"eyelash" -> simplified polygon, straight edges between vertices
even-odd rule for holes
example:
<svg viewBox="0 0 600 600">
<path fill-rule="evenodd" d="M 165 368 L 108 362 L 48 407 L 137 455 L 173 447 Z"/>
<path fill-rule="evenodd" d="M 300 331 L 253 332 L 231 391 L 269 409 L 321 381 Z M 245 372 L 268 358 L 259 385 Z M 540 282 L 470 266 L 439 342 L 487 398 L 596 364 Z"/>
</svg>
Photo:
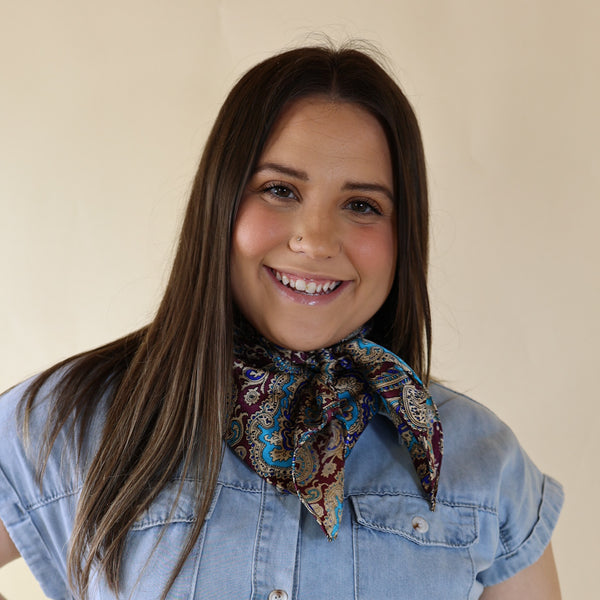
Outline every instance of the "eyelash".
<svg viewBox="0 0 600 600">
<path fill-rule="evenodd" d="M 298 196 L 294 189 L 282 182 L 271 182 L 260 189 L 260 193 L 265 193 L 279 200 L 295 200 Z M 346 203 L 345 208 L 351 210 L 357 214 L 364 215 L 374 214 L 379 216 L 383 214 L 378 204 L 367 199 L 352 199 Z M 356 210 L 357 206 L 355 205 L 362 205 L 367 210 Z M 277 192 L 277 191 L 281 192 L 283 189 L 286 193 L 282 194 Z"/>
<path fill-rule="evenodd" d="M 276 182 L 272 182 L 261 188 L 260 193 L 266 193 L 280 200 L 292 200 L 297 198 L 297 194 L 290 186 L 283 183 Z M 292 196 L 276 193 L 276 190 L 286 190 L 288 194 L 292 193 Z"/>
<path fill-rule="evenodd" d="M 369 214 L 382 215 L 382 212 L 377 204 L 373 202 L 366 199 L 354 199 L 349 201 L 346 205 L 348 207 L 359 204 L 365 206 L 368 210 L 355 210 L 353 211 L 359 214 Z"/>
</svg>

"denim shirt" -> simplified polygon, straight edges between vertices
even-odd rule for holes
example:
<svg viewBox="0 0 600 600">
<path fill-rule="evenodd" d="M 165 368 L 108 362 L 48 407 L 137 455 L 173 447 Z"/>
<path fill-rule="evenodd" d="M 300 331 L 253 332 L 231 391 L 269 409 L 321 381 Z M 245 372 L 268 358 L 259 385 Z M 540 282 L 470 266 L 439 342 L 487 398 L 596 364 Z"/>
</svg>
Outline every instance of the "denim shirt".
<svg viewBox="0 0 600 600">
<path fill-rule="evenodd" d="M 562 487 L 555 480 L 542 474 L 523 451 L 510 429 L 485 407 L 435 383 L 429 388 L 438 407 L 444 430 L 445 450 L 436 510 L 432 512 L 422 492 L 408 453 L 393 426 L 383 414 L 375 417 L 361 436 L 346 463 L 344 513 L 337 539 L 330 543 L 295 495 L 277 492 L 225 447 L 218 483 L 204 528 L 169 594 L 169 599 L 243 599 L 280 600 L 324 598 L 335 600 L 394 598 L 479 599 L 484 587 L 499 583 L 538 560 L 548 543 L 563 501 Z M 34 468 L 17 432 L 15 410 L 25 384 L 19 385 L 0 398 L 0 518 L 48 597 L 59 600 L 74 598 L 67 585 L 66 555 L 82 481 L 63 447 L 66 437 L 60 436 L 54 448 L 40 490 L 34 479 Z M 156 501 L 139 518 L 128 535 L 118 598 L 158 599 L 194 521 L 194 481 L 186 480 L 175 511 L 171 508 L 180 483 L 176 479 L 162 491 Z M 47 402 L 43 397 L 32 416 L 31 439 L 36 441 L 47 418 Z M 116 598 L 97 575 L 89 589 L 90 600 Z M 103 421 L 99 414 L 90 431 L 89 442 L 93 449 Z M 52 392 L 48 384 L 41 395 Z"/>
</svg>

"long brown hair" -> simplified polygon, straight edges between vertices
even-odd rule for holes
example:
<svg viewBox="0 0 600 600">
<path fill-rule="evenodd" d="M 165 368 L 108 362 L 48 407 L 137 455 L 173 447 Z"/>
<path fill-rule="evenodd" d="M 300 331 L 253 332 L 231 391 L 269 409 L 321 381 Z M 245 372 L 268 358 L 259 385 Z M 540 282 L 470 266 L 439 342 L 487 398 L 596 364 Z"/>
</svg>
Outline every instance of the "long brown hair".
<svg viewBox="0 0 600 600">
<path fill-rule="evenodd" d="M 79 460 L 87 426 L 103 396 L 109 395 L 107 415 L 98 450 L 85 466 L 86 475 L 77 510 L 68 561 L 69 579 L 76 592 L 84 597 L 92 568 L 100 568 L 112 590 L 117 592 L 127 533 L 140 514 L 153 502 L 162 488 L 177 474 L 197 479 L 197 518 L 164 594 L 164 598 L 198 537 L 214 491 L 221 462 L 223 437 L 228 425 L 228 393 L 231 378 L 233 305 L 229 279 L 230 237 L 240 198 L 272 127 L 284 107 L 296 99 L 316 94 L 359 105 L 375 116 L 385 130 L 391 153 L 397 209 L 398 255 L 396 276 L 390 295 L 373 320 L 372 338 L 404 358 L 424 380 L 428 381 L 431 328 L 427 289 L 428 209 L 424 156 L 417 120 L 407 99 L 386 71 L 365 52 L 348 45 L 339 49 L 327 47 L 305 47 L 284 52 L 260 63 L 242 77 L 225 100 L 208 139 L 194 181 L 170 278 L 155 318 L 148 326 L 116 341 L 59 363 L 35 378 L 23 403 L 25 430 L 38 393 L 50 376 L 60 370 L 60 380 L 53 392 L 52 420 L 46 428 L 40 459 L 40 480 L 53 444 L 62 428 L 69 427 Z"/>
</svg>

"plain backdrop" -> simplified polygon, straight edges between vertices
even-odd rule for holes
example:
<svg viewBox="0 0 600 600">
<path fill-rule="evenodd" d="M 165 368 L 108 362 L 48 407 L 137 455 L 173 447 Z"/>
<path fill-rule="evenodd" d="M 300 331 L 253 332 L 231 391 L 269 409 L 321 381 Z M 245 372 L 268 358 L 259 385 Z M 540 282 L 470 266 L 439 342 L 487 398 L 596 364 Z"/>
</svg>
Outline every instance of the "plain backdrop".
<svg viewBox="0 0 600 600">
<path fill-rule="evenodd" d="M 600 4 L 589 0 L 427 0 L 305 0 L 299 3 L 280 0 L 106 0 L 101 3 L 76 0 L 0 2 L 0 387 L 4 389 L 60 359 L 125 334 L 151 319 L 165 284 L 182 215 L 203 143 L 224 96 L 243 71 L 275 51 L 314 40 L 313 33 L 326 33 L 336 41 L 356 36 L 373 42 L 387 55 L 390 66 L 415 108 L 422 127 L 428 161 L 432 209 L 431 293 L 434 319 L 434 375 L 489 406 L 511 425 L 538 466 L 564 483 L 567 500 L 553 540 L 564 598 L 586 598 L 596 586 L 600 521 L 595 504 L 600 490 L 597 462 L 600 451 L 595 387 L 600 331 L 599 243 L 597 229 L 600 218 L 600 43 Z M 0 572 L 0 588 L 9 600 L 44 597 L 21 560 Z"/>
</svg>

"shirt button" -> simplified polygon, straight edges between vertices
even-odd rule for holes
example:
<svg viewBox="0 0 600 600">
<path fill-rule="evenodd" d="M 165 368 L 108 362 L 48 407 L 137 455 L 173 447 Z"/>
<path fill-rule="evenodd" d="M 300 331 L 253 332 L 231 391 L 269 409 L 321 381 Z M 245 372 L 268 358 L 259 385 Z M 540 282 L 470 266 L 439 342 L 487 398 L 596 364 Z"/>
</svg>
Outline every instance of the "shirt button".
<svg viewBox="0 0 600 600">
<path fill-rule="evenodd" d="M 276 589 L 271 591 L 268 597 L 268 600 L 288 600 L 288 595 L 286 591 L 280 589 Z"/>
<path fill-rule="evenodd" d="M 420 533 L 425 533 L 429 530 L 429 525 L 427 521 L 423 517 L 419 516 L 415 516 L 412 520 L 412 528 Z"/>
</svg>

